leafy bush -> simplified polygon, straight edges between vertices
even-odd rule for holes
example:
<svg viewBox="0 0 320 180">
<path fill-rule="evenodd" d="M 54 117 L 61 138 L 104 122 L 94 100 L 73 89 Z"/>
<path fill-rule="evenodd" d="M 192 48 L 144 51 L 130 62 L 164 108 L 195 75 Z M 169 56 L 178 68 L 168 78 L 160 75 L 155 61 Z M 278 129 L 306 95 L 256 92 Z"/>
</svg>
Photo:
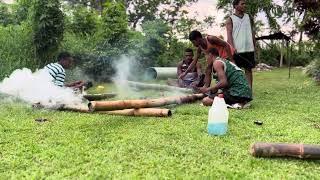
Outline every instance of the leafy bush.
<svg viewBox="0 0 320 180">
<path fill-rule="evenodd" d="M 5 26 L 10 25 L 8 24 L 13 24 L 14 20 L 14 18 L 12 14 L 13 13 L 10 13 L 8 5 L 5 4 L 0 2 L 0 25 Z"/>
<path fill-rule="evenodd" d="M 315 77 L 319 75 L 320 73 L 320 58 L 317 58 L 313 60 L 313 62 L 312 60 L 310 64 L 305 67 L 304 73 L 311 77 Z"/>
<path fill-rule="evenodd" d="M 34 70 L 37 64 L 35 60 L 33 47 L 32 40 L 32 31 L 28 23 L 24 23 L 20 25 L 10 25 L 6 27 L 0 26 L 0 45 L 1 43 L 0 50 L 0 80 L 6 76 L 10 75 L 12 71 L 18 68 L 26 67 Z"/>
</svg>

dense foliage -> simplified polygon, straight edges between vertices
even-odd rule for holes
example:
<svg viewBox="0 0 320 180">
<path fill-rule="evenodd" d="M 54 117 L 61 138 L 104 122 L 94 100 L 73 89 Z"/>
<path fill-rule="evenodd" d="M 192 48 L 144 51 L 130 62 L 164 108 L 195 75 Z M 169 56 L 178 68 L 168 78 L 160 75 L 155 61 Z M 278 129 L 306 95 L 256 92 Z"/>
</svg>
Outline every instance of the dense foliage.
<svg viewBox="0 0 320 180">
<path fill-rule="evenodd" d="M 63 12 L 60 9 L 60 4 L 59 0 L 34 0 L 32 10 L 33 14 L 32 19 L 33 33 L 33 40 L 35 48 L 35 56 L 38 61 L 40 67 L 51 61 L 55 55 L 58 51 L 60 43 L 63 38 L 64 26 Z"/>
</svg>

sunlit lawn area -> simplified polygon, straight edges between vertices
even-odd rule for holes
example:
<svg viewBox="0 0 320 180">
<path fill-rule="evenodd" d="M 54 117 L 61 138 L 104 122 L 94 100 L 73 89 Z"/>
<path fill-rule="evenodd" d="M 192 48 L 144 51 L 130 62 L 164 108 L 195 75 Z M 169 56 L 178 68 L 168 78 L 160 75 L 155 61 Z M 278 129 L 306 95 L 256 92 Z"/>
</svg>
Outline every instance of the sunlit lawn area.
<svg viewBox="0 0 320 180">
<path fill-rule="evenodd" d="M 41 110 L 34 110 L 28 105 L 5 98 L 1 100 L 0 117 L 0 179 L 14 178 L 38 179 L 47 177 L 52 179 L 67 178 L 124 178 L 204 178 L 231 178 L 286 179 L 290 178 L 299 179 L 319 179 L 320 166 L 319 161 L 310 161 L 288 158 L 282 159 L 254 158 L 249 153 L 249 145 L 255 142 L 278 142 L 320 144 L 320 99 L 319 88 L 311 79 L 304 76 L 300 70 L 294 70 L 290 79 L 288 79 L 288 69 L 278 69 L 270 72 L 256 72 L 254 80 L 254 100 L 250 109 L 244 110 L 230 110 L 229 127 L 227 136 L 217 137 L 209 136 L 206 131 L 208 107 L 199 106 L 200 102 L 188 105 L 171 106 L 174 115 L 170 118 L 130 117 Z M 48 122 L 40 123 L 34 120 L 39 117 L 48 119 Z M 253 123 L 256 119 L 264 122 L 263 126 L 258 126 Z"/>
</svg>

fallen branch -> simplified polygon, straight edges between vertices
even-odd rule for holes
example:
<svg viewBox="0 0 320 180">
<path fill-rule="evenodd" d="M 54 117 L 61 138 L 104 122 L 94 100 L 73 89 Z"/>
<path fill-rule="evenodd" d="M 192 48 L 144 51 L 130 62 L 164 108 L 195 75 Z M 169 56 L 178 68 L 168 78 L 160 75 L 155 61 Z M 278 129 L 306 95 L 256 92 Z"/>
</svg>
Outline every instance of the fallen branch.
<svg viewBox="0 0 320 180">
<path fill-rule="evenodd" d="M 179 96 L 163 98 L 156 99 L 142 100 L 128 100 L 108 101 L 93 101 L 88 104 L 89 110 L 92 111 L 108 111 L 125 109 L 129 109 L 136 108 L 134 109 L 140 108 L 144 108 L 159 107 L 172 104 L 177 104 L 190 103 L 203 98 L 206 96 L 203 94 L 192 94 L 194 95 Z"/>
</svg>

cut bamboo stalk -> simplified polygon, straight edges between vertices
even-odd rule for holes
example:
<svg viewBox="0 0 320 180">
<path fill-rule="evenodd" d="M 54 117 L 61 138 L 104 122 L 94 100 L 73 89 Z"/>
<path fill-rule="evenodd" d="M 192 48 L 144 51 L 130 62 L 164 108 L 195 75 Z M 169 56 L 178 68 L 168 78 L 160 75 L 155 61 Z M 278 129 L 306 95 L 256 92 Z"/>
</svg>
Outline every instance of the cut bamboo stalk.
<svg viewBox="0 0 320 180">
<path fill-rule="evenodd" d="M 103 113 L 112 115 L 116 115 L 133 116 L 144 116 L 161 117 L 169 117 L 173 114 L 172 113 L 170 109 L 166 109 L 148 108 L 142 108 L 138 109 L 126 109 L 122 110 L 108 111 L 97 111 L 97 113 Z"/>
<path fill-rule="evenodd" d="M 145 79 L 159 79 L 176 78 L 177 76 L 177 67 L 149 67 L 151 68 L 147 68 L 145 72 Z"/>
<path fill-rule="evenodd" d="M 103 94 L 89 94 L 83 95 L 83 97 L 90 101 L 92 101 L 106 99 L 112 98 L 117 96 L 117 94 L 113 93 L 105 93 Z"/>
<path fill-rule="evenodd" d="M 293 157 L 303 159 L 320 159 L 320 147 L 319 145 L 315 145 L 295 144 L 274 143 L 256 143 L 250 146 L 250 152 L 253 156 L 258 157 Z"/>
<path fill-rule="evenodd" d="M 148 108 L 141 108 L 139 109 L 128 109 L 112 111 L 98 111 L 95 113 L 114 115 L 135 116 L 142 116 L 161 117 L 168 117 L 172 116 L 172 113 L 170 109 L 166 109 Z M 66 107 L 68 106 L 61 108 L 58 110 L 69 111 L 85 113 L 90 113 L 88 107 Z"/>
<path fill-rule="evenodd" d="M 141 100 L 128 100 L 108 101 L 91 101 L 88 105 L 90 111 L 109 111 L 116 110 L 129 109 L 136 108 L 134 109 L 141 108 L 147 108 L 158 107 L 173 104 L 180 104 L 193 102 L 200 99 L 204 98 L 206 96 L 203 94 L 192 94 L 194 95 L 178 96 L 157 99 Z"/>
<path fill-rule="evenodd" d="M 186 93 L 190 94 L 193 93 L 193 90 L 191 89 L 175 87 L 175 86 L 162 85 L 158 84 L 150 84 L 138 82 L 130 81 L 128 81 L 128 85 L 134 88 L 142 90 L 150 90 L 167 91 L 174 91 L 179 92 Z"/>
</svg>

